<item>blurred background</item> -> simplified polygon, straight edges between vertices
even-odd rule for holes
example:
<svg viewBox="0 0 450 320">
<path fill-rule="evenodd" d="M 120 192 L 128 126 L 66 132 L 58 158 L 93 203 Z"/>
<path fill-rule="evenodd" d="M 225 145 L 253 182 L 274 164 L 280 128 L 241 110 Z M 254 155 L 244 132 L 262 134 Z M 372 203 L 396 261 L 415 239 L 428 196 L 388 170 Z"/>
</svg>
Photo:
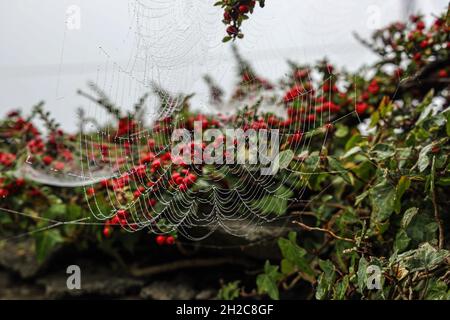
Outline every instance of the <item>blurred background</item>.
<svg viewBox="0 0 450 320">
<path fill-rule="evenodd" d="M 218 83 L 227 89 L 235 80 L 235 66 L 231 55 L 230 44 L 221 42 L 226 30 L 219 18 L 222 13 L 220 8 L 212 6 L 215 1 L 195 0 L 124 0 L 118 1 L 96 0 L 17 0 L 0 2 L 0 111 L 4 113 L 14 107 L 28 111 L 40 100 L 46 100 L 46 107 L 67 131 L 76 130 L 75 110 L 82 105 L 95 115 L 95 107 L 76 93 L 77 89 L 85 89 L 89 80 L 97 83 L 122 108 L 130 108 L 144 92 L 149 91 L 152 81 L 172 91 L 195 92 L 194 107 L 208 110 L 208 90 L 202 79 L 204 74 L 211 74 Z M 353 30 L 365 37 L 379 27 L 396 20 L 405 20 L 411 12 L 437 13 L 447 6 L 447 0 L 360 0 L 356 1 L 310 0 L 267 0 L 265 10 L 256 9 L 253 17 L 242 26 L 246 39 L 237 42 L 242 54 L 251 61 L 258 72 L 271 80 L 279 79 L 287 69 L 285 59 L 291 59 L 301 63 L 311 63 L 326 56 L 335 64 L 354 69 L 371 62 L 375 57 L 352 37 Z M 155 102 L 150 99 L 148 108 Z"/>
</svg>

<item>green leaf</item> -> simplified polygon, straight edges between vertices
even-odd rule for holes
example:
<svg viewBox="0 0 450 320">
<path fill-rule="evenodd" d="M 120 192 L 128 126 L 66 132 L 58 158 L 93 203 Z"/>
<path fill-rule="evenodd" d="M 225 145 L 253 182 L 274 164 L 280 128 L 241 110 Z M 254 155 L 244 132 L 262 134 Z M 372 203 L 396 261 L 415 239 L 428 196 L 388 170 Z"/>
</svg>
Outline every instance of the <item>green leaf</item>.
<svg viewBox="0 0 450 320">
<path fill-rule="evenodd" d="M 47 218 L 52 219 L 65 214 L 67 209 L 66 205 L 61 203 L 57 203 L 50 206 L 48 210 L 46 211 L 44 216 Z"/>
<path fill-rule="evenodd" d="M 396 250 L 399 252 L 401 252 L 405 250 L 408 246 L 411 240 L 408 236 L 405 230 L 399 230 L 397 233 L 396 238 L 394 244 L 394 250 Z"/>
<path fill-rule="evenodd" d="M 444 178 L 439 178 L 436 184 L 440 185 L 441 186 L 450 186 L 450 177 L 442 177 Z"/>
<path fill-rule="evenodd" d="M 381 144 L 379 144 L 375 145 L 369 152 L 372 158 L 373 158 L 380 161 L 388 159 L 394 156 L 395 154 L 395 149 L 392 145 L 379 143 Z"/>
<path fill-rule="evenodd" d="M 408 251 L 398 256 L 397 258 L 405 267 L 409 272 L 415 272 L 425 270 L 430 270 L 436 267 L 442 263 L 447 259 L 450 255 L 449 251 L 441 249 L 437 249 L 428 243 L 424 243 L 417 249 Z"/>
<path fill-rule="evenodd" d="M 431 104 L 432 100 L 434 97 L 434 89 L 431 89 L 426 95 L 420 104 L 416 107 L 415 111 L 418 112 L 423 112 L 425 108 Z"/>
<path fill-rule="evenodd" d="M 378 123 L 380 119 L 380 115 L 378 111 L 375 111 L 372 115 L 370 119 L 370 122 L 369 127 L 371 128 L 375 127 Z"/>
<path fill-rule="evenodd" d="M 446 283 L 443 281 L 435 279 L 431 279 L 430 281 L 425 299 L 430 300 L 449 300 L 450 298 L 450 292 Z"/>
<path fill-rule="evenodd" d="M 401 221 L 401 227 L 404 229 L 406 229 L 409 225 L 414 217 L 418 212 L 418 208 L 414 207 L 411 207 L 406 210 Z"/>
<path fill-rule="evenodd" d="M 405 176 L 402 176 L 399 180 L 399 181 L 396 188 L 396 192 L 394 209 L 397 214 L 400 213 L 401 209 L 401 199 L 404 193 L 409 189 L 411 182 L 409 178 Z"/>
<path fill-rule="evenodd" d="M 279 292 L 277 282 L 281 279 L 282 275 L 278 271 L 278 266 L 274 266 L 270 265 L 269 261 L 266 261 L 264 269 L 264 273 L 257 276 L 256 282 L 259 294 L 268 293 L 269 297 L 275 300 L 279 300 Z"/>
<path fill-rule="evenodd" d="M 218 294 L 218 298 L 224 300 L 233 300 L 239 297 L 240 295 L 240 291 L 239 284 L 240 286 L 240 281 L 232 281 L 234 282 L 230 282 L 225 285 L 220 289 Z"/>
<path fill-rule="evenodd" d="M 358 267 L 357 276 L 358 290 L 362 295 L 366 286 L 367 280 L 367 268 L 369 264 L 367 260 L 363 257 L 360 258 Z"/>
<path fill-rule="evenodd" d="M 281 215 L 285 213 L 287 208 L 288 203 L 287 199 L 284 199 L 276 196 L 268 195 L 259 200 L 258 200 L 254 202 L 255 208 L 259 210 L 262 214 L 272 214 Z"/>
<path fill-rule="evenodd" d="M 329 156 L 330 157 L 327 157 L 330 168 L 338 173 L 344 180 L 346 182 L 349 184 L 353 184 L 351 176 L 347 169 L 346 169 L 341 165 L 339 161 L 334 158 Z"/>
<path fill-rule="evenodd" d="M 348 150 L 352 148 L 357 144 L 362 141 L 362 138 L 360 134 L 353 134 L 348 140 L 345 145 L 345 150 Z"/>
<path fill-rule="evenodd" d="M 312 275 L 313 272 L 308 262 L 305 258 L 306 250 L 296 244 L 296 238 L 297 234 L 294 232 L 290 232 L 288 238 L 289 239 L 281 238 L 278 241 L 278 245 L 281 251 L 283 257 L 290 262 L 300 270 L 304 272 Z"/>
<path fill-rule="evenodd" d="M 392 110 L 392 105 L 389 97 L 388 96 L 384 96 L 381 101 L 378 107 L 378 111 L 380 112 L 380 116 L 383 118 L 387 115 L 390 110 Z"/>
<path fill-rule="evenodd" d="M 56 247 L 60 244 L 64 242 L 64 238 L 60 234 L 59 230 L 53 229 L 41 232 L 37 233 L 35 240 L 36 248 L 36 255 L 38 262 L 43 262 L 46 258 L 53 250 Z"/>
<path fill-rule="evenodd" d="M 334 293 L 333 298 L 336 300 L 344 300 L 346 296 L 346 292 L 349 285 L 349 275 L 345 275 L 340 282 L 336 284 Z"/>
<path fill-rule="evenodd" d="M 356 146 L 354 147 L 353 147 L 344 154 L 341 158 L 344 159 L 349 157 L 353 155 L 361 152 L 362 151 L 361 147 L 357 146 Z"/>
<path fill-rule="evenodd" d="M 288 167 L 294 157 L 295 154 L 294 153 L 292 150 L 288 149 L 288 150 L 283 151 L 278 155 L 279 159 L 279 167 L 280 169 L 284 169 Z"/>
<path fill-rule="evenodd" d="M 357 206 L 370 194 L 370 190 L 368 190 L 364 192 L 356 197 L 355 202 L 355 206 Z"/>
<path fill-rule="evenodd" d="M 296 244 L 296 233 L 294 232 L 290 232 L 289 235 L 289 239 L 281 238 L 278 240 L 278 244 L 283 256 L 289 260 L 294 262 L 306 255 L 306 251 L 302 248 Z"/>
<path fill-rule="evenodd" d="M 433 144 L 429 144 L 421 149 L 418 160 L 417 164 L 420 172 L 422 172 L 429 166 L 430 162 L 430 160 L 428 154 L 431 150 L 433 146 Z"/>
<path fill-rule="evenodd" d="M 421 125 L 424 121 L 432 115 L 433 105 L 429 104 L 431 105 L 426 106 L 422 112 L 421 113 L 417 121 L 416 122 L 416 126 L 417 126 Z"/>
<path fill-rule="evenodd" d="M 450 138 L 450 112 L 447 112 L 446 126 L 446 130 L 447 136 L 449 136 Z"/>
<path fill-rule="evenodd" d="M 281 215 L 285 213 L 287 209 L 288 204 L 288 200 L 292 197 L 293 193 L 292 191 L 283 186 L 280 186 L 273 195 L 266 195 L 261 199 L 252 201 L 252 204 L 256 210 L 260 211 L 263 214 L 272 214 Z"/>
<path fill-rule="evenodd" d="M 281 272 L 285 275 L 289 275 L 294 273 L 297 269 L 296 265 L 290 260 L 286 259 L 282 259 L 281 264 Z"/>
<path fill-rule="evenodd" d="M 372 207 L 372 219 L 376 222 L 382 222 L 389 218 L 394 210 L 396 194 L 396 189 L 390 184 L 386 181 L 381 183 L 370 189 L 370 196 Z"/>
<path fill-rule="evenodd" d="M 318 284 L 315 295 L 316 299 L 321 300 L 326 299 L 331 291 L 335 280 L 335 269 L 334 265 L 331 261 L 327 260 L 319 260 L 319 265 L 323 272 L 318 279 Z"/>
<path fill-rule="evenodd" d="M 337 130 L 335 132 L 335 136 L 338 138 L 342 138 L 348 135 L 349 131 L 349 128 L 347 126 L 343 125 L 337 125 Z"/>
<path fill-rule="evenodd" d="M 295 155 L 293 151 L 289 149 L 279 153 L 276 157 L 276 161 L 272 162 L 271 172 L 276 173 L 280 169 L 284 169 L 288 168 L 288 167 Z"/>
</svg>

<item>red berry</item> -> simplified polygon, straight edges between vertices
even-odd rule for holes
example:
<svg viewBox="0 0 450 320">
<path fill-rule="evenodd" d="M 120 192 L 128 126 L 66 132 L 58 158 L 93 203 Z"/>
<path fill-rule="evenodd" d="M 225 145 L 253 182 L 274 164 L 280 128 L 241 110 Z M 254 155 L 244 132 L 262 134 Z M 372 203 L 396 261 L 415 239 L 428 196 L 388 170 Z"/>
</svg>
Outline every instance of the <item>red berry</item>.
<svg viewBox="0 0 450 320">
<path fill-rule="evenodd" d="M 53 162 L 53 158 L 52 157 L 47 155 L 48 156 L 44 156 L 42 159 L 42 161 L 43 161 L 45 165 L 49 165 Z"/>
<path fill-rule="evenodd" d="M 234 36 L 238 34 L 239 32 L 238 28 L 237 28 L 234 26 L 229 26 L 226 30 L 226 31 L 230 36 Z"/>
<path fill-rule="evenodd" d="M 55 162 L 54 165 L 54 169 L 60 171 L 64 170 L 65 164 L 61 162 Z"/>
<path fill-rule="evenodd" d="M 439 153 L 440 151 L 440 147 L 438 145 L 434 145 L 431 150 L 432 153 L 435 154 Z"/>
<path fill-rule="evenodd" d="M 91 196 L 95 194 L 95 189 L 92 187 L 86 189 L 86 194 L 89 196 Z"/>
<path fill-rule="evenodd" d="M 197 176 L 195 174 L 191 173 L 190 173 L 187 178 L 189 182 L 193 183 L 197 180 Z"/>
<path fill-rule="evenodd" d="M 249 11 L 249 7 L 246 5 L 240 5 L 239 8 L 239 12 L 243 14 L 247 13 Z"/>
<path fill-rule="evenodd" d="M 142 194 L 143 193 L 139 190 L 135 190 L 137 191 L 134 191 L 133 195 L 135 199 L 140 197 Z"/>
<path fill-rule="evenodd" d="M 159 168 L 160 166 L 161 168 L 161 163 L 159 159 L 155 159 L 152 164 L 152 167 L 155 169 Z"/>
<path fill-rule="evenodd" d="M 183 177 L 179 176 L 175 179 L 174 180 L 177 185 L 181 185 L 183 182 L 184 181 Z"/>
<path fill-rule="evenodd" d="M 441 78 L 447 78 L 448 76 L 448 72 L 444 69 L 443 69 L 439 71 L 438 76 Z"/>
<path fill-rule="evenodd" d="M 401 68 L 397 68 L 395 71 L 395 75 L 398 77 L 401 77 L 403 73 L 403 70 Z"/>
<path fill-rule="evenodd" d="M 224 14 L 224 20 L 229 21 L 231 20 L 231 17 L 228 11 L 225 11 Z"/>
<path fill-rule="evenodd" d="M 173 172 L 172 175 L 172 179 L 175 180 L 179 177 L 180 177 L 180 173 L 176 172 Z"/>
<path fill-rule="evenodd" d="M 23 178 L 20 178 L 16 179 L 15 183 L 17 187 L 21 187 L 25 184 L 25 180 Z"/>
<path fill-rule="evenodd" d="M 5 189 L 1 188 L 0 191 L 0 198 L 4 198 L 8 196 L 9 192 L 7 189 Z"/>
<path fill-rule="evenodd" d="M 127 212 L 128 211 L 121 209 L 117 211 L 117 215 L 119 218 L 120 219 L 126 218 L 127 214 Z"/>
<path fill-rule="evenodd" d="M 172 236 L 168 236 L 165 240 L 166 244 L 169 245 L 173 245 L 175 242 L 175 238 Z"/>
<path fill-rule="evenodd" d="M 298 133 L 295 133 L 291 136 L 289 137 L 288 141 L 293 144 L 298 143 L 301 141 L 302 137 L 303 134 L 300 132 L 296 132 Z"/>
<path fill-rule="evenodd" d="M 363 102 L 362 103 L 358 103 L 355 108 L 358 115 L 360 115 L 364 113 L 368 108 L 368 104 Z"/>
<path fill-rule="evenodd" d="M 112 225 L 116 225 L 120 224 L 120 218 L 116 215 L 111 219 L 110 224 Z"/>
<path fill-rule="evenodd" d="M 316 120 L 316 115 L 314 114 L 309 114 L 307 117 L 307 121 L 310 122 L 312 122 Z"/>
<path fill-rule="evenodd" d="M 417 25 L 417 29 L 419 30 L 423 30 L 425 27 L 425 23 L 422 21 L 418 21 L 416 27 Z"/>
<path fill-rule="evenodd" d="M 106 238 L 110 237 L 110 236 L 112 232 L 111 228 L 106 226 L 105 226 L 103 230 L 103 234 Z"/>
<path fill-rule="evenodd" d="M 161 246 L 162 245 L 164 245 L 166 241 L 166 237 L 162 235 L 160 235 L 156 237 L 156 243 Z"/>
</svg>

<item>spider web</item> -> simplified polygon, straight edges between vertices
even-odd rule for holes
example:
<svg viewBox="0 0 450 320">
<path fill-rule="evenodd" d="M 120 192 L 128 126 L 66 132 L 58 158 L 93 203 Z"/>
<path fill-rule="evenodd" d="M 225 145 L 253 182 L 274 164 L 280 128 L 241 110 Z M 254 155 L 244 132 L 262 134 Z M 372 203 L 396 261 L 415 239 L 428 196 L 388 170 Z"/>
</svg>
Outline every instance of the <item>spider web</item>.
<svg viewBox="0 0 450 320">
<path fill-rule="evenodd" d="M 290 217 L 268 215 L 261 212 L 260 208 L 271 205 L 268 196 L 286 201 L 302 203 L 308 176 L 322 174 L 318 164 L 314 172 L 300 172 L 284 167 L 276 182 L 273 176 L 262 176 L 251 166 L 244 165 L 221 168 L 223 177 L 209 177 L 201 172 L 196 173 L 210 183 L 207 188 L 202 188 L 195 194 L 190 191 L 184 192 L 172 188 L 168 183 L 171 172 L 176 169 L 171 165 L 160 168 L 156 176 L 145 176 L 129 181 L 133 190 L 144 189 L 138 197 L 131 199 L 124 197 L 123 193 L 106 187 L 106 195 L 104 199 L 86 197 L 93 217 L 75 221 L 52 221 L 46 229 L 66 224 L 100 224 L 116 215 L 121 208 L 131 213 L 122 228 L 129 232 L 147 229 L 154 234 L 176 231 L 187 239 L 196 241 L 204 239 L 219 229 L 234 236 L 252 238 L 252 234 L 263 228 L 283 230 L 289 227 Z M 104 100 L 108 96 L 122 106 L 125 98 L 134 97 L 137 102 L 143 93 L 159 87 L 188 91 L 201 76 L 194 72 L 192 61 L 209 60 L 211 37 L 217 37 L 217 30 L 211 30 L 212 21 L 217 19 L 217 14 L 211 10 L 211 3 L 206 1 L 186 0 L 160 1 L 129 0 L 129 12 L 135 23 L 130 27 L 133 40 L 133 49 L 125 66 L 117 63 L 105 48 L 98 48 L 105 58 L 105 65 L 99 66 L 95 83 L 106 91 L 96 91 Z M 28 162 L 24 165 L 22 174 L 40 183 L 61 187 L 88 187 L 106 179 L 115 179 L 134 176 L 136 166 L 140 165 L 138 157 L 132 156 L 146 151 L 142 145 L 134 142 L 152 138 L 152 130 L 156 124 L 168 117 L 179 117 L 186 95 L 176 95 L 164 90 L 155 90 L 142 104 L 136 132 L 124 137 L 117 137 L 114 127 L 103 125 L 117 120 L 91 101 L 80 125 L 81 133 L 73 164 L 68 171 L 51 171 Z M 281 105 L 274 108 L 274 98 L 279 101 L 281 90 L 277 87 L 272 90 L 254 91 L 244 99 L 231 99 L 216 106 L 204 100 L 201 104 L 208 106 L 207 113 L 229 117 L 234 116 L 234 111 L 246 105 L 252 105 L 260 100 L 260 111 L 274 111 L 281 117 L 287 117 Z M 311 141 L 315 134 L 323 131 L 323 126 L 328 123 L 335 123 L 341 120 L 332 118 L 330 113 L 317 113 L 317 122 L 304 121 L 296 124 L 307 136 L 291 147 L 295 154 L 290 166 L 300 165 L 305 161 L 302 155 L 321 150 L 312 150 Z M 286 187 L 292 179 L 302 179 L 301 188 L 297 190 L 294 199 Z M 305 91 L 299 98 L 301 103 L 315 106 L 316 102 L 314 96 Z M 232 186 L 221 187 L 221 183 L 228 174 L 242 178 Z M 166 140 L 163 149 L 150 151 L 159 156 L 170 150 L 171 142 Z M 108 144 L 113 154 L 107 161 L 99 149 Z M 158 206 L 149 206 L 149 199 L 156 199 Z M 327 137 L 326 133 L 321 145 L 326 145 Z M 102 205 L 105 201 L 110 205 L 106 208 Z M 259 205 L 255 205 L 254 199 L 259 199 Z M 145 181 L 152 181 L 154 185 L 150 186 Z M 278 236 L 273 233 L 265 238 Z M 130 147 L 137 152 L 129 152 Z M 313 83 L 313 74 L 309 78 Z M 328 82 L 332 76 L 323 82 Z"/>
</svg>

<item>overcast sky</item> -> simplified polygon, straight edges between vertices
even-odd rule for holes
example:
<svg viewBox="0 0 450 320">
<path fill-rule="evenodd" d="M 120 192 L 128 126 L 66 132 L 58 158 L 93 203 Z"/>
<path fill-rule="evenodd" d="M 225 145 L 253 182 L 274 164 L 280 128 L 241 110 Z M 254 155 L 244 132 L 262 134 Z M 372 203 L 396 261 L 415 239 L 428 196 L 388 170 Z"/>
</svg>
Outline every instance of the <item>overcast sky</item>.
<svg viewBox="0 0 450 320">
<path fill-rule="evenodd" d="M 227 89 L 234 81 L 234 66 L 231 58 L 229 45 L 221 42 L 225 29 L 220 20 L 222 14 L 219 8 L 212 7 L 214 0 L 39 0 L 3 0 L 0 4 L 0 111 L 3 113 L 12 108 L 20 107 L 27 111 L 40 100 L 45 100 L 48 108 L 66 129 L 73 130 L 75 126 L 75 109 L 81 105 L 95 115 L 95 107 L 76 94 L 76 89 L 85 88 L 88 81 L 95 81 L 119 104 L 128 109 L 148 87 L 152 80 L 174 91 L 196 92 L 195 105 L 207 109 L 207 92 L 202 80 L 203 74 L 209 73 Z M 355 41 L 352 35 L 353 30 L 367 37 L 374 28 L 396 20 L 405 20 L 405 11 L 418 9 L 424 13 L 440 13 L 447 5 L 447 0 L 430 0 L 416 1 L 415 9 L 411 7 L 412 1 L 392 0 L 266 0 L 266 9 L 256 9 L 253 18 L 243 26 L 245 40 L 237 42 L 242 52 L 254 65 L 258 72 L 270 79 L 280 78 L 287 69 L 285 62 L 287 58 L 301 62 L 311 63 L 327 55 L 335 63 L 352 69 L 374 60 L 374 56 Z"/>
</svg>

